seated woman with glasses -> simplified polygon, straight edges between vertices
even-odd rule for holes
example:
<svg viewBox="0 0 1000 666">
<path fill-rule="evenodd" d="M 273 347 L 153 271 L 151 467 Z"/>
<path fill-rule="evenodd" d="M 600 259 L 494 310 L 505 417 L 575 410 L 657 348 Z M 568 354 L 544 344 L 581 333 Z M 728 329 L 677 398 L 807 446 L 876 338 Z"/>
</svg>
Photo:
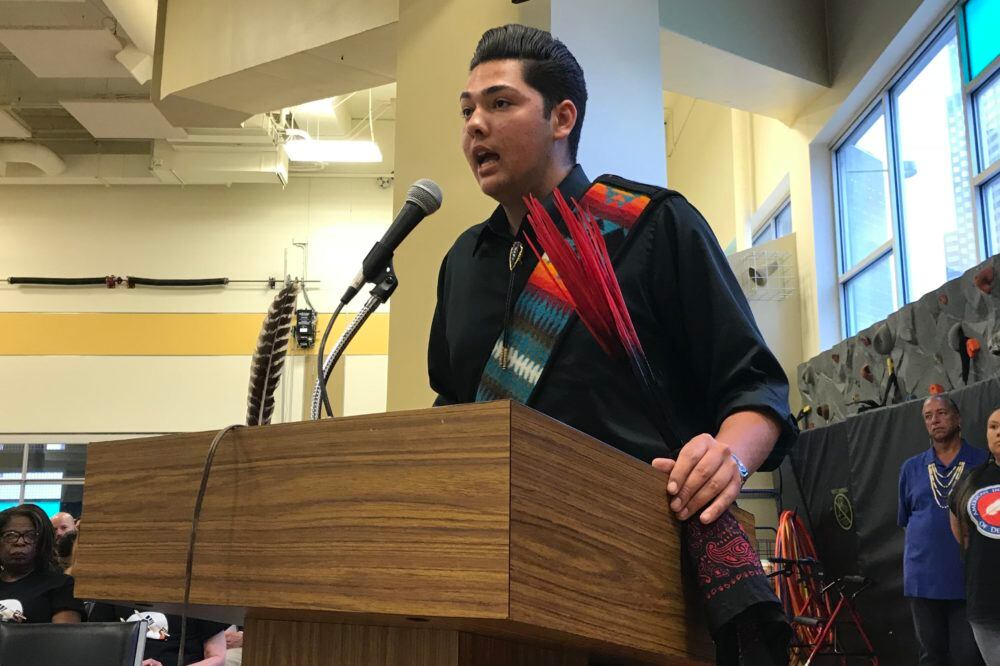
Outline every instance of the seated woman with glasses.
<svg viewBox="0 0 1000 666">
<path fill-rule="evenodd" d="M 84 609 L 83 603 L 74 598 L 73 578 L 62 573 L 57 562 L 54 546 L 54 530 L 47 516 L 39 507 L 32 505 L 20 505 L 0 512 L 0 621 L 40 623 L 77 623 L 82 620 Z"/>
</svg>

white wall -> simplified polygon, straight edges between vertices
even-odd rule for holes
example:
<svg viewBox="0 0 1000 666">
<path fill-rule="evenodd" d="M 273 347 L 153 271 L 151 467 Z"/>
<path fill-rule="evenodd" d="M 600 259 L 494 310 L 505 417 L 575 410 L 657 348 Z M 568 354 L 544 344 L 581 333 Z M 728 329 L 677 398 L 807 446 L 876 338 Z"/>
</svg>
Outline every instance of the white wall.
<svg viewBox="0 0 1000 666">
<path fill-rule="evenodd" d="M 297 277 L 303 274 L 303 254 L 292 242 L 309 242 L 309 279 L 322 280 L 309 294 L 320 311 L 330 311 L 367 252 L 391 221 L 392 189 L 380 189 L 373 178 L 304 178 L 299 176 L 284 189 L 276 185 L 116 187 L 6 187 L 0 190 L 0 234 L 0 263 L 4 277 L 11 275 L 88 276 L 111 274 L 182 278 L 226 276 L 235 279 L 263 279 L 282 276 L 288 249 L 288 272 Z M 143 289 L 104 291 L 57 289 L 42 290 L 0 285 L 0 312 L 253 312 L 265 310 L 272 295 L 259 285 L 235 285 L 223 290 L 177 291 Z"/>
<path fill-rule="evenodd" d="M 299 176 L 284 190 L 277 186 L 254 185 L 175 187 L 7 187 L 0 190 L 0 278 L 15 275 L 54 276 L 134 275 L 159 278 L 228 277 L 235 279 L 281 278 L 286 268 L 294 276 L 303 276 L 303 255 L 292 242 L 309 242 L 308 278 L 322 281 L 310 289 L 313 305 L 329 313 L 364 256 L 392 219 L 392 189 L 380 189 L 373 178 L 311 178 Z M 33 356 L 11 356 L 0 347 L 0 432 L 147 432 L 209 429 L 244 420 L 251 349 L 236 355 L 161 356 L 153 343 L 150 356 L 64 356 L 58 348 Z M 258 284 L 199 290 L 27 288 L 1 284 L 0 313 L 260 313 L 261 319 L 275 293 Z M 385 409 L 384 351 L 381 360 L 352 361 L 345 392 L 368 396 L 351 409 Z M 298 357 L 288 362 L 276 420 L 301 418 L 306 358 Z"/>
<path fill-rule="evenodd" d="M 609 8 L 604 0 L 550 0 L 551 24 L 547 27 L 573 51 L 585 73 L 589 96 L 581 138 L 578 160 L 592 179 L 603 173 L 619 174 L 633 180 L 662 186 L 666 184 L 666 164 L 664 159 L 662 94 L 658 6 L 648 0 L 616 0 L 613 11 L 630 18 L 617 24 L 614 31 L 608 31 L 605 21 L 594 20 Z"/>
</svg>

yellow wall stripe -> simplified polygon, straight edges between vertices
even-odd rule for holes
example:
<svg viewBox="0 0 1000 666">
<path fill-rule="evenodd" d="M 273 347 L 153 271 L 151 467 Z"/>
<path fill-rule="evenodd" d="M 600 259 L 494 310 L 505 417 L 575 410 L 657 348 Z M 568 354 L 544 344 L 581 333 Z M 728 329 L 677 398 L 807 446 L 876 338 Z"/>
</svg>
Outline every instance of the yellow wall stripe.
<svg viewBox="0 0 1000 666">
<path fill-rule="evenodd" d="M 265 315 L 254 313 L 0 313 L 0 356 L 76 355 L 85 356 L 197 356 L 252 355 Z M 357 355 L 385 355 L 388 350 L 389 314 L 377 313 L 370 317 L 345 353 Z M 327 345 L 329 350 L 355 315 L 339 315 Z M 330 316 L 321 314 L 318 324 L 317 345 Z M 316 349 L 300 350 L 293 341 L 290 345 L 291 354 L 315 353 Z"/>
</svg>

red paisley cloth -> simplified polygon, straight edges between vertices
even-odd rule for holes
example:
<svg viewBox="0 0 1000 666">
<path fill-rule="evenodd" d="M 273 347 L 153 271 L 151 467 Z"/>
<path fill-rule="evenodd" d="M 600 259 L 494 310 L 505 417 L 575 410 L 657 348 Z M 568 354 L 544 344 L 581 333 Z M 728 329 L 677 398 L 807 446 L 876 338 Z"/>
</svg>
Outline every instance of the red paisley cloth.
<svg viewBox="0 0 1000 666">
<path fill-rule="evenodd" d="M 786 619 L 747 536 L 733 514 L 727 511 L 713 523 L 705 525 L 695 518 L 683 523 L 683 532 L 688 560 L 692 566 L 705 607 L 709 628 L 717 644 L 717 664 L 740 666 L 746 665 L 787 664 L 786 652 L 790 633 Z"/>
</svg>

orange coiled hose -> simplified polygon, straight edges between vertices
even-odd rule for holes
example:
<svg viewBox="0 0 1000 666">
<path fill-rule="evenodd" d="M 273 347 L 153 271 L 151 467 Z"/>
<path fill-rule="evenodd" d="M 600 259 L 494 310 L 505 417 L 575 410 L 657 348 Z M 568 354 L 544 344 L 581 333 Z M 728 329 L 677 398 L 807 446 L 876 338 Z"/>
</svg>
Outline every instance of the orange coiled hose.
<svg viewBox="0 0 1000 666">
<path fill-rule="evenodd" d="M 792 565 L 788 575 L 776 575 L 773 579 L 776 594 L 781 601 L 787 614 L 792 617 L 800 616 L 825 619 L 831 617 L 832 611 L 828 597 L 821 592 L 823 581 L 818 575 L 818 558 L 814 543 L 801 517 L 794 511 L 784 511 L 779 518 L 775 543 L 775 557 L 790 560 L 800 560 L 811 559 L 817 562 L 813 565 Z M 793 622 L 798 644 L 813 645 L 818 639 L 823 625 L 815 626 Z M 827 642 L 833 642 L 832 631 L 828 636 Z"/>
</svg>

